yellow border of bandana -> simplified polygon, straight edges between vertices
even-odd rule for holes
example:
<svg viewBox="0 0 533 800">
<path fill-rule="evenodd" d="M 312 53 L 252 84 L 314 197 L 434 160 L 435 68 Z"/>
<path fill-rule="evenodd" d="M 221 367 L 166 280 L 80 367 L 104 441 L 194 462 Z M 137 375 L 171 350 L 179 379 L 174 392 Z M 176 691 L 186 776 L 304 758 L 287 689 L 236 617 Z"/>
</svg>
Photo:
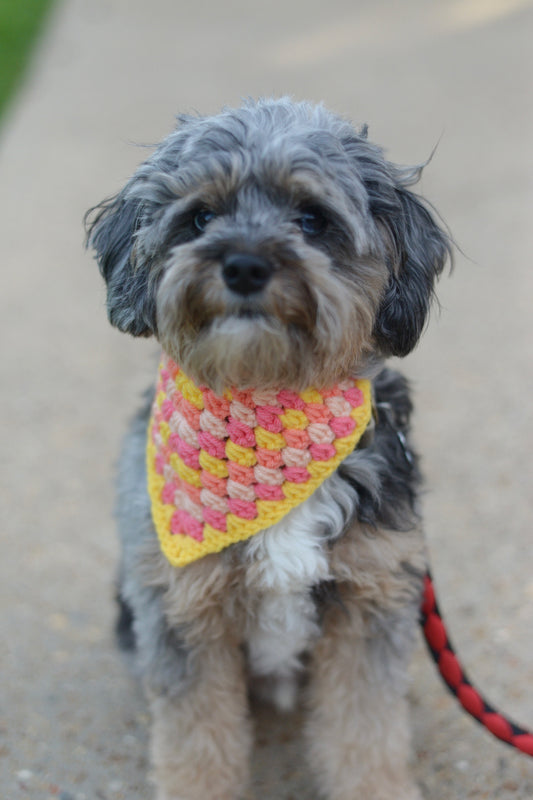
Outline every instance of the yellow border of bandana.
<svg viewBox="0 0 533 800">
<path fill-rule="evenodd" d="M 147 449 L 147 478 L 152 510 L 152 516 L 162 551 L 172 566 L 182 567 L 208 554 L 219 552 L 230 545 L 245 540 L 280 521 L 289 511 L 308 498 L 354 449 L 364 433 L 372 416 L 372 405 L 371 382 L 362 378 L 354 383 L 363 394 L 364 402 L 358 407 L 353 409 L 350 415 L 357 424 L 349 436 L 333 440 L 336 455 L 327 461 L 312 461 L 306 466 L 312 477 L 304 484 L 284 483 L 285 500 L 257 500 L 258 516 L 252 520 L 243 519 L 231 513 L 227 513 L 227 532 L 222 532 L 205 523 L 202 543 L 187 535 L 172 533 L 170 529 L 171 520 L 176 508 L 173 504 L 163 503 L 160 498 L 165 482 L 164 477 L 156 472 L 155 465 L 157 450 L 152 438 L 153 417 L 149 420 Z"/>
</svg>

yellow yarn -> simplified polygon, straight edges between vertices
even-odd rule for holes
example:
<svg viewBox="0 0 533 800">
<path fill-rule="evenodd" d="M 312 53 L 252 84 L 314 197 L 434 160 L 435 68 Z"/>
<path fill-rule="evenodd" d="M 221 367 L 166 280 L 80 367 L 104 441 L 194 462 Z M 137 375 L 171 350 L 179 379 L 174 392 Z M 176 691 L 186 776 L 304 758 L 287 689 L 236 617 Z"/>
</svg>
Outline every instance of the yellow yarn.
<svg viewBox="0 0 533 800">
<path fill-rule="evenodd" d="M 152 505 L 152 516 L 162 549 L 171 564 L 179 568 L 210 553 L 218 552 L 231 544 L 242 541 L 280 521 L 293 507 L 306 500 L 355 448 L 371 418 L 371 386 L 369 380 L 352 380 L 324 393 L 312 388 L 295 396 L 293 405 L 304 404 L 306 408 L 274 406 L 272 430 L 268 430 L 259 423 L 252 428 L 241 423 L 247 416 L 240 414 L 240 427 L 232 428 L 228 408 L 235 396 L 228 390 L 220 400 L 221 410 L 206 409 L 203 389 L 197 386 L 165 355 L 160 368 L 160 379 L 148 432 L 147 455 L 148 489 Z M 316 437 L 307 450 L 296 449 L 287 444 L 291 436 L 308 436 Z M 283 461 L 283 450 L 288 447 L 292 455 L 303 453 L 302 468 L 287 467 Z M 307 414 L 318 409 L 330 415 L 331 428 L 324 422 L 311 422 Z M 331 419 L 328 402 L 333 409 L 337 398 L 350 413 Z M 336 438 L 331 429 L 343 430 L 352 426 L 348 434 Z M 188 432 L 186 443 L 179 435 L 180 420 Z M 220 440 L 221 422 L 229 426 L 226 438 Z M 319 460 L 307 457 L 306 452 L 317 453 Z M 231 465 L 242 472 L 230 474 Z M 212 454 L 220 451 L 226 454 L 222 458 Z M 352 405 L 347 405 L 345 397 L 352 397 Z M 242 435 L 243 445 L 229 438 L 237 439 Z M 210 425 L 211 438 L 204 438 Z M 256 446 L 248 446 L 251 436 Z M 243 392 L 235 394 L 243 401 Z M 197 448 L 189 443 L 199 441 Z M 242 500 L 253 496 L 253 501 Z"/>
</svg>

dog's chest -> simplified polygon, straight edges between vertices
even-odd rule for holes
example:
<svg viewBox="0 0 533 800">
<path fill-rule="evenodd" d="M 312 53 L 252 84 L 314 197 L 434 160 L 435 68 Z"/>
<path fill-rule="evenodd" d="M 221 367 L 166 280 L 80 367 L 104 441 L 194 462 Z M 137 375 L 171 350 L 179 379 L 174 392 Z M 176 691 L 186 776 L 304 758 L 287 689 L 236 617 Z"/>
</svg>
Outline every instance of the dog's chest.
<svg viewBox="0 0 533 800">
<path fill-rule="evenodd" d="M 315 525 L 311 524 L 312 509 L 306 503 L 275 526 L 255 536 L 246 546 L 245 592 L 246 602 L 245 644 L 252 672 L 259 675 L 289 676 L 299 667 L 299 657 L 319 634 L 317 611 L 312 595 L 312 587 L 330 577 L 326 546 Z"/>
</svg>

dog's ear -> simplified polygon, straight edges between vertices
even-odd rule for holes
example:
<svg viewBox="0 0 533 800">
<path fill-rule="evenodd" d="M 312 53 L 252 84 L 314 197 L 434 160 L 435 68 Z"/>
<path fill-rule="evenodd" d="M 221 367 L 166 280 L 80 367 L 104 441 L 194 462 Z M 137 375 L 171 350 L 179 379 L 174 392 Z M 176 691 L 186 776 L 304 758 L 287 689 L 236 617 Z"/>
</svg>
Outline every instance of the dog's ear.
<svg viewBox="0 0 533 800">
<path fill-rule="evenodd" d="M 129 196 L 130 185 L 134 178 L 121 192 L 87 212 L 85 219 L 87 234 L 87 246 L 93 248 L 100 271 L 107 284 L 107 309 L 110 322 L 120 330 L 136 336 L 149 336 L 155 332 L 155 296 L 149 285 L 149 265 L 135 262 L 134 255 L 136 234 L 142 224 L 144 213 L 144 205 L 141 198 Z"/>
<path fill-rule="evenodd" d="M 161 257 L 158 247 L 160 240 L 158 223 L 167 207 L 176 199 L 177 185 L 173 177 L 180 163 L 183 146 L 188 137 L 188 131 L 201 122 L 201 118 L 180 116 L 175 131 L 165 138 L 151 156 L 141 165 L 119 193 L 89 210 L 85 216 L 87 246 L 94 249 L 100 271 L 107 284 L 107 306 L 110 322 L 120 330 L 136 336 L 149 336 L 156 333 L 156 295 L 160 273 L 154 267 Z"/>
<path fill-rule="evenodd" d="M 369 186 L 370 210 L 383 236 L 390 270 L 389 283 L 377 314 L 374 329 L 374 338 L 384 355 L 405 356 L 415 347 L 422 333 L 433 297 L 435 281 L 441 273 L 447 261 L 452 255 L 450 239 L 437 223 L 432 213 L 417 196 L 407 189 L 407 185 L 415 182 L 422 170 L 418 169 L 403 173 L 393 168 L 395 172 L 393 184 L 384 191 L 375 182 Z"/>
</svg>

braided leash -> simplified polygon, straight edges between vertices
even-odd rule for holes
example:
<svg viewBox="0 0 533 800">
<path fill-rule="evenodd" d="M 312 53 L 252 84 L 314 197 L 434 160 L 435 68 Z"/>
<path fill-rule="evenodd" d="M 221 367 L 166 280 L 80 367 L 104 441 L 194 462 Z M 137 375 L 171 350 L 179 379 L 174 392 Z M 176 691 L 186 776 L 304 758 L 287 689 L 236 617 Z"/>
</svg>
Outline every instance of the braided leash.
<svg viewBox="0 0 533 800">
<path fill-rule="evenodd" d="M 435 592 L 431 575 L 428 570 L 424 580 L 424 589 L 421 610 L 421 623 L 427 644 L 443 680 L 465 710 L 470 715 L 491 732 L 494 736 L 525 754 L 533 757 L 533 733 L 516 725 L 492 707 L 474 687 L 468 679 L 457 657 L 448 637 L 435 597 Z"/>
</svg>

